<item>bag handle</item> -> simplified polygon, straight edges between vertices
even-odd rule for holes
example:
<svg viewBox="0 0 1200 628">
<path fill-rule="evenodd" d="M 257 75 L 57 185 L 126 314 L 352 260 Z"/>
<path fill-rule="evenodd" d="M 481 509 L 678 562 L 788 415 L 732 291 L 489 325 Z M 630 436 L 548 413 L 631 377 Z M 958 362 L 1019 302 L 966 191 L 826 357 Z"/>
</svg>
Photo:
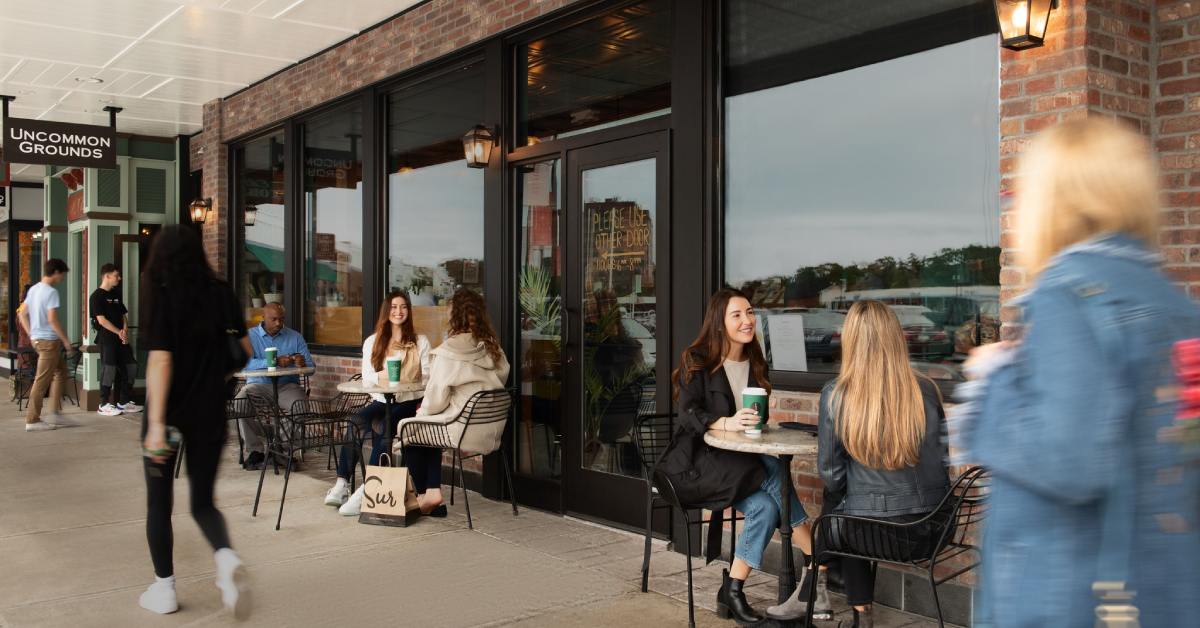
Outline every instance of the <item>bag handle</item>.
<svg viewBox="0 0 1200 628">
<path fill-rule="evenodd" d="M 385 457 L 388 459 L 386 466 L 390 467 L 394 466 L 392 454 L 388 452 L 383 452 L 379 458 L 379 462 L 382 464 Z"/>
</svg>

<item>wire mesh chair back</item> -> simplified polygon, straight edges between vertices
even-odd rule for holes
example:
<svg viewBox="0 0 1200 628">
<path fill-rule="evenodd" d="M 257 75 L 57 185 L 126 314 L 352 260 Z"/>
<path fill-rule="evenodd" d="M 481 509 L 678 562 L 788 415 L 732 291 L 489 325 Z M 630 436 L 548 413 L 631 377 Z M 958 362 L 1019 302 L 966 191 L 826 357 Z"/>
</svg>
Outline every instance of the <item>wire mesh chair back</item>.
<svg viewBox="0 0 1200 628">
<path fill-rule="evenodd" d="M 338 398 L 342 404 L 341 409 L 347 415 L 356 413 L 370 403 L 371 399 L 370 395 L 365 393 L 339 393 Z"/>
<path fill-rule="evenodd" d="M 643 403 L 643 391 L 641 383 L 634 380 L 618 391 L 605 408 L 601 416 L 598 431 L 598 440 L 602 443 L 611 444 L 620 440 L 628 435 L 636 423 Z"/>
<path fill-rule="evenodd" d="M 255 410 L 249 397 L 243 397 L 241 398 L 233 398 L 226 401 L 226 420 L 252 419 L 255 417 Z"/>
<path fill-rule="evenodd" d="M 815 534 L 823 539 L 826 553 L 920 566 L 941 561 L 976 548 L 969 543 L 974 526 L 981 522 L 986 512 L 986 497 L 988 486 L 986 470 L 974 466 L 960 476 L 935 510 L 921 519 L 905 523 L 898 523 L 835 513 L 823 516 L 818 521 Z"/>
<path fill-rule="evenodd" d="M 512 406 L 513 393 L 506 389 L 496 389 L 476 392 L 468 400 L 459 414 L 452 423 L 461 423 L 465 424 L 458 437 L 457 443 L 452 441 L 446 424 L 417 421 L 404 422 L 400 436 L 401 442 L 440 448 L 459 449 L 469 427 L 473 425 L 482 425 L 505 421 Z"/>
<path fill-rule="evenodd" d="M 253 411 L 253 417 L 259 424 L 261 429 L 266 433 L 270 435 L 272 440 L 274 440 L 275 427 L 278 425 L 281 418 L 281 412 L 273 400 L 268 397 L 251 393 L 245 399 L 249 400 Z"/>
<path fill-rule="evenodd" d="M 674 432 L 676 413 L 652 413 L 639 416 L 634 431 L 634 439 L 643 472 L 643 477 L 650 482 L 653 478 L 653 471 L 659 459 L 669 446 Z"/>
</svg>

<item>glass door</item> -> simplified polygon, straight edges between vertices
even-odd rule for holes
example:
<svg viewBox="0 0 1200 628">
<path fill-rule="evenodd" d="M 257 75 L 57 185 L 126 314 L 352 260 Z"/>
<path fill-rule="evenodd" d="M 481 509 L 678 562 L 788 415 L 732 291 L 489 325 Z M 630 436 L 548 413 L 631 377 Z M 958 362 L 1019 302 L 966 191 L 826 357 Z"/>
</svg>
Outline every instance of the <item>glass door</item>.
<svg viewBox="0 0 1200 628">
<path fill-rule="evenodd" d="M 567 510 L 633 526 L 645 525 L 645 485 L 634 439 L 634 427 L 639 416 L 666 406 L 668 385 L 660 396 L 657 383 L 667 381 L 670 360 L 658 353 L 658 338 L 668 339 L 668 259 L 657 252 L 666 249 L 669 206 L 668 187 L 667 134 L 662 132 L 567 152 L 565 231 L 569 250 L 565 266 L 565 310 L 560 315 L 565 324 L 565 381 L 563 439 L 564 502 Z"/>
</svg>

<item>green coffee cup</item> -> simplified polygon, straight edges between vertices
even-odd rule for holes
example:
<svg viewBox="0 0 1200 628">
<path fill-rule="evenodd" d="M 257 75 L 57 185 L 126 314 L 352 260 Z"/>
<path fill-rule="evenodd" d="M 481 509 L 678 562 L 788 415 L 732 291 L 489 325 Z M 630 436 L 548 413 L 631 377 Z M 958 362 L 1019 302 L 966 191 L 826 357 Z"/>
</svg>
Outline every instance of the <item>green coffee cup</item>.
<svg viewBox="0 0 1200 628">
<path fill-rule="evenodd" d="M 761 435 L 762 430 L 766 425 L 769 413 L 769 396 L 765 389 L 754 387 L 744 388 L 742 395 L 743 408 L 752 408 L 759 414 L 759 422 L 755 428 L 748 429 L 744 432 L 750 436 L 754 436 Z"/>
<path fill-rule="evenodd" d="M 275 347 L 268 347 L 264 349 L 266 365 L 267 369 L 274 369 L 277 365 L 277 359 L 278 349 Z"/>
<path fill-rule="evenodd" d="M 396 384 L 400 382 L 400 378 L 402 362 L 402 358 L 396 357 L 394 358 L 387 358 L 386 362 L 388 374 L 388 380 L 390 384 Z"/>
</svg>

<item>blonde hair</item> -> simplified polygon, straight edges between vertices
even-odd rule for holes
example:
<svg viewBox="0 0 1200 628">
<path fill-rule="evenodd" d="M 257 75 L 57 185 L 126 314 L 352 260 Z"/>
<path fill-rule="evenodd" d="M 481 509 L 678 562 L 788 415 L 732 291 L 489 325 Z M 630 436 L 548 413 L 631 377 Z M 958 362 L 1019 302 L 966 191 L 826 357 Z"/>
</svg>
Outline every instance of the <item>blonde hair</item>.
<svg viewBox="0 0 1200 628">
<path fill-rule="evenodd" d="M 1064 248 L 1102 233 L 1121 232 L 1142 240 L 1147 247 L 1155 248 L 1160 210 L 1157 171 L 1150 148 L 1144 138 L 1125 125 L 1108 119 L 1090 118 L 1068 122 L 1048 129 L 1033 142 L 1022 159 L 1021 174 L 1016 187 L 1017 259 L 1031 278 L 1036 277 L 1055 254 Z"/>
<path fill-rule="evenodd" d="M 917 464 L 926 426 L 924 402 L 918 376 L 909 364 L 908 347 L 897 316 L 891 308 L 878 301 L 858 301 L 851 307 L 845 320 L 842 337 L 842 365 L 829 405 L 838 437 L 851 457 L 869 468 L 894 470 Z"/>
</svg>

